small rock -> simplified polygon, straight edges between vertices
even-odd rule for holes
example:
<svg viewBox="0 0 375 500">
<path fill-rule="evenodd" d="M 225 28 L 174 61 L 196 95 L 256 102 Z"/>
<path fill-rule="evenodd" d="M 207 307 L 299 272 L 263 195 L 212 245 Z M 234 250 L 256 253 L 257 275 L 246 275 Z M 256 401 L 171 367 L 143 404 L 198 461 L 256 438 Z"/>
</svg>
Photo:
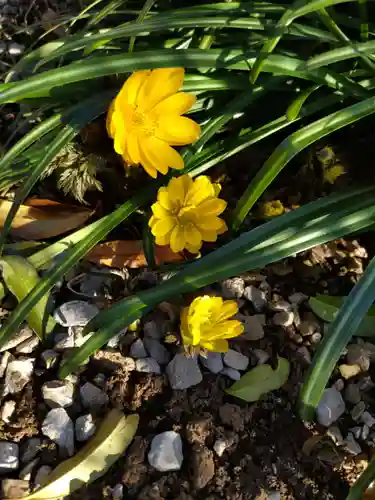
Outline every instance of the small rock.
<svg viewBox="0 0 375 500">
<path fill-rule="evenodd" d="M 339 369 L 341 376 L 345 378 L 347 380 L 361 373 L 361 369 L 359 365 L 340 364 Z"/>
<path fill-rule="evenodd" d="M 359 403 L 355 405 L 351 412 L 351 416 L 353 420 L 357 421 L 360 419 L 366 408 L 366 404 L 362 401 L 359 402 Z"/>
<path fill-rule="evenodd" d="M 34 481 L 34 488 L 37 488 L 44 485 L 48 482 L 48 477 L 51 473 L 52 472 L 52 468 L 50 466 L 46 465 L 42 465 L 38 470 L 35 476 Z"/>
<path fill-rule="evenodd" d="M 271 492 L 267 492 L 267 500 L 281 500 L 281 493 L 278 491 L 273 491 Z"/>
<path fill-rule="evenodd" d="M 174 431 L 166 431 L 155 436 L 152 441 L 150 450 L 148 454 L 148 460 L 151 466 L 161 472 L 180 470 L 183 461 L 182 446 L 182 441 L 180 435 Z"/>
<path fill-rule="evenodd" d="M 253 348 L 252 353 L 255 357 L 257 361 L 257 364 L 260 365 L 264 364 L 268 361 L 270 356 L 269 355 L 267 352 L 261 349 L 254 349 Z"/>
<path fill-rule="evenodd" d="M 39 463 L 40 459 L 37 457 L 32 460 L 32 461 L 25 465 L 19 473 L 19 479 L 30 481 L 31 477 L 31 475 L 33 471 Z"/>
<path fill-rule="evenodd" d="M 41 439 L 36 437 L 31 437 L 26 440 L 21 446 L 20 453 L 21 462 L 24 463 L 30 462 L 33 458 L 34 459 L 41 449 L 42 443 Z"/>
<path fill-rule="evenodd" d="M 144 345 L 149 354 L 151 358 L 155 359 L 159 364 L 167 364 L 170 360 L 171 357 L 169 351 L 157 340 L 150 338 L 144 338 Z"/>
<path fill-rule="evenodd" d="M 370 427 L 368 425 L 364 424 L 362 428 L 361 437 L 362 440 L 366 441 L 368 439 L 370 432 Z"/>
<path fill-rule="evenodd" d="M 241 353 L 231 349 L 227 349 L 229 350 L 224 354 L 224 358 L 223 359 L 225 364 L 228 366 L 237 370 L 246 370 L 249 364 L 249 358 Z"/>
<path fill-rule="evenodd" d="M 356 441 L 354 438 L 353 433 L 349 432 L 346 438 L 345 443 L 345 449 L 350 453 L 354 455 L 359 455 L 362 451 L 362 450 L 360 446 Z"/>
<path fill-rule="evenodd" d="M 0 474 L 10 473 L 15 470 L 19 468 L 19 449 L 18 444 L 7 441 L 0 441 Z"/>
<path fill-rule="evenodd" d="M 41 359 L 43 362 L 46 368 L 49 369 L 55 366 L 58 361 L 59 354 L 55 351 L 51 349 L 47 349 L 41 353 Z"/>
<path fill-rule="evenodd" d="M 71 406 L 73 404 L 74 386 L 71 382 L 64 380 L 65 381 L 56 380 L 52 380 L 43 384 L 42 389 L 42 393 L 45 403 L 51 408 L 63 407 L 63 408 Z"/>
<path fill-rule="evenodd" d="M 255 341 L 264 338 L 264 330 L 263 325 L 261 320 L 263 315 L 258 315 L 246 316 L 241 314 L 237 314 L 234 319 L 241 321 L 244 327 L 244 332 L 241 337 L 250 341 Z"/>
<path fill-rule="evenodd" d="M 115 335 L 107 342 L 107 347 L 111 349 L 119 348 L 118 347 L 122 339 L 126 334 L 128 330 L 128 328 L 126 327 L 121 330 Z"/>
<path fill-rule="evenodd" d="M 347 348 L 347 361 L 349 365 L 359 365 L 362 372 L 368 371 L 370 366 L 370 357 L 368 352 L 364 348 L 357 344 L 350 344 Z"/>
<path fill-rule="evenodd" d="M 360 275 L 364 272 L 363 268 L 363 264 L 362 260 L 356 257 L 349 257 L 347 264 L 348 272 L 352 272 L 352 273 Z"/>
<path fill-rule="evenodd" d="M 198 490 L 203 489 L 210 482 L 213 477 L 215 473 L 215 464 L 213 458 L 213 453 L 205 446 L 198 444 L 192 446 L 191 455 L 192 481 L 194 488 Z"/>
<path fill-rule="evenodd" d="M 366 392 L 371 390 L 375 388 L 375 384 L 372 380 L 370 376 L 364 376 L 366 377 L 362 377 L 358 382 L 358 386 L 360 390 Z"/>
<path fill-rule="evenodd" d="M 0 377 L 2 378 L 4 375 L 9 361 L 11 357 L 11 353 L 7 351 L 1 356 L 0 365 Z"/>
<path fill-rule="evenodd" d="M 16 334 L 11 337 L 11 339 L 0 347 L 0 352 L 7 351 L 9 351 L 34 335 L 33 331 L 28 325 L 24 325 Z"/>
<path fill-rule="evenodd" d="M 115 500 L 122 500 L 124 496 L 124 491 L 123 493 L 124 487 L 122 483 L 119 483 L 115 485 L 112 490 L 112 499 Z"/>
<path fill-rule="evenodd" d="M 311 364 L 312 358 L 311 360 L 311 355 L 309 349 L 305 346 L 300 346 L 296 351 L 297 355 L 299 356 L 301 360 L 306 366 Z"/>
<path fill-rule="evenodd" d="M 9 45 L 8 49 L 8 53 L 12 56 L 17 56 L 21 55 L 24 51 L 25 50 L 25 46 L 24 45 L 13 42 Z"/>
<path fill-rule="evenodd" d="M 375 423 L 375 419 L 368 411 L 364 411 L 361 416 L 360 418 L 362 422 L 370 428 L 372 428 L 373 427 Z"/>
<path fill-rule="evenodd" d="M 77 441 L 84 442 L 91 438 L 94 434 L 96 430 L 96 426 L 93 419 L 92 414 L 82 415 L 82 416 L 78 417 L 75 423 L 75 429 L 76 437 Z"/>
<path fill-rule="evenodd" d="M 145 337 L 152 338 L 156 340 L 159 340 L 163 338 L 164 334 L 163 325 L 159 322 L 157 322 L 152 320 L 147 322 L 143 325 L 143 329 L 144 335 Z"/>
<path fill-rule="evenodd" d="M 161 370 L 160 366 L 156 360 L 150 357 L 145 358 L 137 359 L 135 363 L 136 369 L 136 371 L 144 373 L 153 373 L 158 375 L 161 374 Z"/>
<path fill-rule="evenodd" d="M 18 479 L 3 479 L 1 483 L 1 499 L 19 499 L 25 497 L 29 492 L 29 481 L 22 480 Z"/>
<path fill-rule="evenodd" d="M 74 336 L 72 332 L 61 332 L 63 333 L 58 333 L 54 335 L 54 349 L 59 352 L 61 351 L 65 351 L 67 349 L 72 349 L 75 345 L 75 341 Z"/>
<path fill-rule="evenodd" d="M 352 433 L 356 439 L 359 439 L 361 437 L 362 429 L 361 427 L 357 426 L 356 427 L 350 428 L 350 432 L 352 432 Z"/>
<path fill-rule="evenodd" d="M 320 424 L 326 427 L 330 427 L 332 423 L 338 420 L 341 415 L 345 412 L 345 403 L 342 397 L 340 392 L 333 388 L 329 388 L 324 390 L 323 395 L 318 405 L 317 410 L 317 419 Z"/>
<path fill-rule="evenodd" d="M 97 386 L 103 389 L 105 387 L 106 383 L 106 376 L 102 373 L 97 373 L 93 379 L 93 383 Z"/>
<path fill-rule="evenodd" d="M 55 310 L 53 315 L 55 320 L 61 325 L 65 327 L 81 326 L 85 326 L 89 321 L 99 313 L 98 307 L 94 305 L 84 301 L 79 300 L 75 300 L 63 304 Z"/>
<path fill-rule="evenodd" d="M 220 373 L 230 378 L 235 381 L 240 380 L 241 376 L 241 374 L 238 370 L 228 367 L 224 367 L 221 371 Z"/>
<path fill-rule="evenodd" d="M 7 400 L 4 404 L 1 410 L 1 420 L 6 423 L 9 423 L 14 412 L 16 408 L 16 402 L 12 400 Z"/>
<path fill-rule="evenodd" d="M 271 311 L 278 312 L 291 312 L 293 307 L 291 303 L 285 300 L 279 300 L 276 302 L 271 302 L 267 305 Z"/>
<path fill-rule="evenodd" d="M 97 387 L 89 382 L 87 382 L 82 386 L 80 388 L 80 394 L 83 406 L 92 410 L 96 410 L 108 404 L 109 398 L 107 394 Z"/>
<path fill-rule="evenodd" d="M 42 433 L 57 444 L 60 448 L 70 456 L 74 455 L 74 430 L 72 421 L 64 408 L 57 408 L 49 411 L 42 423 Z"/>
<path fill-rule="evenodd" d="M 202 381 L 202 374 L 197 361 L 197 356 L 187 356 L 183 353 L 178 353 L 167 366 L 166 370 L 172 389 L 178 390 L 182 390 L 198 384 Z"/>
<path fill-rule="evenodd" d="M 315 315 L 311 312 L 307 312 L 304 316 L 304 318 L 300 323 L 298 327 L 300 332 L 302 336 L 312 335 L 317 332 L 321 333 L 321 329 L 320 324 L 318 320 Z"/>
<path fill-rule="evenodd" d="M 210 371 L 215 374 L 219 373 L 223 368 L 224 367 L 222 358 L 222 354 L 217 352 L 208 351 L 206 355 L 205 356 L 201 354 L 200 354 L 199 358 L 202 365 L 208 369 Z"/>
<path fill-rule="evenodd" d="M 296 292 L 294 293 L 288 297 L 288 300 L 294 305 L 298 305 L 305 301 L 309 298 L 308 296 L 300 292 Z"/>
<path fill-rule="evenodd" d="M 244 293 L 245 286 L 245 282 L 242 278 L 237 277 L 233 278 L 230 278 L 221 282 L 221 286 L 222 296 L 226 299 L 237 299 L 241 298 Z"/>
<path fill-rule="evenodd" d="M 327 436 L 331 438 L 332 440 L 336 445 L 337 446 L 341 446 L 344 444 L 344 440 L 342 434 L 340 430 L 337 426 L 332 426 L 328 428 L 326 432 Z"/>
<path fill-rule="evenodd" d="M 251 302 L 254 308 L 257 312 L 260 312 L 266 307 L 267 303 L 267 297 L 265 291 L 259 289 L 252 285 L 246 287 L 243 294 L 245 298 Z"/>
<path fill-rule="evenodd" d="M 141 339 L 138 339 L 134 342 L 133 342 L 130 348 L 130 356 L 137 359 L 142 358 L 146 358 L 148 355 L 143 342 Z"/>
<path fill-rule="evenodd" d="M 322 334 L 320 332 L 316 332 L 312 334 L 310 338 L 311 343 L 316 345 L 317 344 L 321 341 L 322 337 Z"/>
<path fill-rule="evenodd" d="M 15 350 L 17 354 L 28 354 L 32 353 L 39 344 L 39 340 L 37 336 L 34 335 L 17 346 Z"/>
<path fill-rule="evenodd" d="M 350 403 L 355 404 L 359 403 L 361 400 L 361 392 L 357 383 L 349 383 L 345 389 L 344 394 L 345 399 Z"/>
<path fill-rule="evenodd" d="M 345 388 L 345 384 L 343 379 L 339 378 L 340 379 L 337 379 L 333 385 L 333 386 L 337 391 L 341 392 Z"/>
<path fill-rule="evenodd" d="M 216 454 L 220 457 L 221 457 L 227 448 L 231 446 L 232 443 L 228 442 L 228 440 L 224 439 L 217 439 L 214 444 L 213 447 L 214 450 Z"/>
<path fill-rule="evenodd" d="M 276 313 L 273 317 L 273 321 L 274 325 L 280 326 L 287 327 L 292 325 L 294 320 L 294 313 L 291 311 L 281 311 Z"/>
<path fill-rule="evenodd" d="M 20 392 L 31 379 L 32 374 L 34 368 L 35 358 L 20 358 L 10 361 L 7 366 L 6 370 L 4 391 L 3 395 L 9 394 L 14 394 Z"/>
</svg>

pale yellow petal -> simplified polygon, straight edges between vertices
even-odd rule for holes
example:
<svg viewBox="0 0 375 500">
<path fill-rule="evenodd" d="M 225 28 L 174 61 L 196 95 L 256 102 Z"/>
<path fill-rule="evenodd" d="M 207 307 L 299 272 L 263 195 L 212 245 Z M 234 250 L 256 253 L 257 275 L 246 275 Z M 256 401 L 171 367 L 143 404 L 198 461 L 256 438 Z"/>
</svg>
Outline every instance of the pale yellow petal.
<svg viewBox="0 0 375 500">
<path fill-rule="evenodd" d="M 157 137 L 174 146 L 180 146 L 190 144 L 197 140 L 200 135 L 200 126 L 195 122 L 189 118 L 176 115 L 163 115 L 158 118 L 158 126 L 155 133 Z"/>
<path fill-rule="evenodd" d="M 196 100 L 196 96 L 182 92 L 179 92 L 168 97 L 160 102 L 152 109 L 152 113 L 158 115 L 181 115 L 185 113 L 195 104 Z"/>
<path fill-rule="evenodd" d="M 172 214 L 162 206 L 160 202 L 157 202 L 153 204 L 151 208 L 154 215 L 156 217 L 160 219 L 167 217 L 168 217 Z"/>
<path fill-rule="evenodd" d="M 171 235 L 170 246 L 173 252 L 177 253 L 182 251 L 184 249 L 185 245 L 185 240 L 184 233 L 183 229 L 179 226 L 178 225 L 173 228 Z"/>
<path fill-rule="evenodd" d="M 141 88 L 147 80 L 151 73 L 151 70 L 140 70 L 135 72 L 127 79 L 119 93 L 116 98 L 116 106 L 122 107 L 125 104 L 136 104 L 137 100 L 138 94 Z"/>
<path fill-rule="evenodd" d="M 153 235 L 157 237 L 166 235 L 169 232 L 174 229 L 175 225 L 175 221 L 172 217 L 167 217 L 157 221 L 153 226 L 151 231 Z"/>
<path fill-rule="evenodd" d="M 163 174 L 167 173 L 169 168 L 181 170 L 184 166 L 184 162 L 181 156 L 165 142 L 153 136 L 140 140 L 141 151 L 150 165 L 152 165 L 155 169 Z"/>
<path fill-rule="evenodd" d="M 148 111 L 150 110 L 159 103 L 177 92 L 182 87 L 184 78 L 184 68 L 160 68 L 153 70 L 145 83 L 142 87 L 137 97 L 137 104 L 141 111 Z"/>
</svg>

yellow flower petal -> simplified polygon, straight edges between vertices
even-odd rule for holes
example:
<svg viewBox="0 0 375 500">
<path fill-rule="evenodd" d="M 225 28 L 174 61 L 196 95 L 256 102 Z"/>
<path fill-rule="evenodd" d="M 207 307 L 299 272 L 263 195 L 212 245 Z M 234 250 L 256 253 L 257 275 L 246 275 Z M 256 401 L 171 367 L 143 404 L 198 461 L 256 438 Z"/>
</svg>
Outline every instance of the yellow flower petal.
<svg viewBox="0 0 375 500">
<path fill-rule="evenodd" d="M 238 313 L 238 305 L 236 301 L 230 300 L 226 300 L 222 306 L 220 310 L 219 309 L 213 317 L 213 321 L 219 322 L 230 318 L 236 314 Z"/>
<path fill-rule="evenodd" d="M 167 187 L 162 187 L 158 190 L 158 194 L 157 197 L 158 201 L 166 210 L 171 211 L 173 210 L 174 206 L 169 196 L 168 189 Z"/>
<path fill-rule="evenodd" d="M 219 352 L 227 352 L 229 348 L 229 346 L 227 340 L 223 340 L 219 339 L 221 340 L 206 341 L 202 341 L 201 343 L 202 347 L 208 350 L 208 351 Z"/>
<path fill-rule="evenodd" d="M 153 225 L 152 230 L 152 234 L 157 237 L 166 235 L 169 232 L 175 227 L 175 223 L 174 219 L 170 217 L 166 217 L 161 220 L 159 220 Z"/>
<path fill-rule="evenodd" d="M 168 97 L 176 93 L 183 86 L 184 72 L 184 68 L 161 68 L 152 70 L 145 83 L 140 90 L 137 97 L 137 105 L 141 111 L 148 111 L 150 110 L 159 103 Z"/>
<path fill-rule="evenodd" d="M 132 134 L 127 135 L 127 143 L 126 141 L 127 152 L 132 164 L 136 164 L 140 163 L 140 152 L 138 138 L 136 134 L 132 133 Z"/>
<path fill-rule="evenodd" d="M 192 224 L 184 227 L 184 232 L 186 243 L 196 248 L 200 248 L 202 241 L 201 235 L 197 228 Z"/>
<path fill-rule="evenodd" d="M 181 115 L 185 113 L 195 104 L 196 100 L 196 96 L 182 92 L 175 94 L 170 96 L 158 103 L 152 110 L 153 113 L 157 115 Z"/>
<path fill-rule="evenodd" d="M 223 339 L 236 337 L 242 334 L 244 330 L 243 324 L 236 320 L 227 320 L 216 324 L 209 338 L 212 340 L 215 340 L 221 338 Z"/>
<path fill-rule="evenodd" d="M 151 70 L 140 70 L 135 72 L 127 79 L 115 100 L 117 106 L 121 107 L 125 104 L 136 104 L 139 91 L 148 79 L 151 73 Z"/>
<path fill-rule="evenodd" d="M 187 204 L 198 205 L 207 198 L 212 198 L 215 194 L 213 185 L 210 180 L 207 176 L 199 176 L 194 181 L 194 183 L 191 187 L 186 197 L 185 201 Z"/>
<path fill-rule="evenodd" d="M 112 116 L 113 124 L 115 130 L 114 141 L 114 148 L 116 152 L 121 155 L 124 154 L 125 148 L 126 136 L 126 132 L 125 123 L 121 115 L 118 111 L 114 111 Z"/>
<path fill-rule="evenodd" d="M 168 185 L 168 191 L 169 197 L 173 204 L 178 203 L 181 207 L 184 203 L 186 193 L 189 188 L 191 179 L 188 175 L 184 175 L 176 178 L 171 179 Z"/>
<path fill-rule="evenodd" d="M 220 218 L 213 216 L 209 216 L 207 217 L 202 217 L 198 218 L 196 223 L 199 230 L 216 231 L 217 233 L 217 230 L 222 228 L 222 222 L 223 222 Z"/>
<path fill-rule="evenodd" d="M 113 138 L 115 134 L 115 123 L 113 119 L 113 115 L 115 110 L 114 100 L 113 100 L 110 105 L 108 111 L 106 121 L 106 126 L 108 135 Z"/>
<path fill-rule="evenodd" d="M 174 146 L 180 146 L 192 143 L 200 137 L 200 126 L 195 122 L 189 118 L 175 115 L 163 115 L 158 118 L 158 127 L 155 133 L 158 138 Z"/>
<path fill-rule="evenodd" d="M 147 162 L 151 165 L 158 171 L 165 175 L 168 171 L 168 168 L 180 169 L 184 168 L 184 162 L 181 156 L 165 142 L 155 137 L 149 137 L 141 141 L 140 142 L 140 148 L 143 155 L 147 160 Z"/>
<path fill-rule="evenodd" d="M 158 220 L 154 215 L 152 215 L 149 220 L 148 223 L 149 227 L 151 227 L 152 228 Z"/>
<path fill-rule="evenodd" d="M 154 215 L 156 217 L 160 219 L 168 217 L 172 216 L 171 215 L 171 213 L 162 206 L 160 202 L 157 202 L 153 204 L 151 208 Z"/>
<path fill-rule="evenodd" d="M 217 231 L 218 235 L 220 235 L 227 231 L 228 229 L 227 225 L 224 220 L 220 219 L 218 220 L 221 222 L 221 226 Z"/>
<path fill-rule="evenodd" d="M 213 199 L 208 199 L 203 201 L 199 206 L 197 210 L 201 215 L 206 217 L 209 216 L 216 216 L 221 214 L 225 209 L 227 205 L 227 203 L 223 200 L 219 198 L 211 198 Z"/>
<path fill-rule="evenodd" d="M 180 328 L 181 333 L 183 342 L 186 345 L 192 345 L 192 338 L 191 333 L 189 329 L 187 321 L 189 308 L 185 307 L 186 308 L 183 308 L 180 315 L 180 319 L 181 323 Z"/>
<path fill-rule="evenodd" d="M 197 246 L 197 247 L 192 245 L 187 242 L 186 245 L 186 249 L 192 254 L 198 254 L 202 245 Z"/>
<path fill-rule="evenodd" d="M 171 248 L 173 252 L 177 253 L 183 250 L 185 246 L 185 241 L 184 232 L 182 228 L 180 226 L 176 225 L 173 229 L 171 234 L 170 245 Z"/>
<path fill-rule="evenodd" d="M 165 246 L 169 245 L 170 241 L 171 230 L 169 232 L 162 236 L 158 235 L 159 236 L 155 236 L 155 243 L 160 246 Z"/>
<path fill-rule="evenodd" d="M 212 231 L 205 229 L 201 229 L 203 228 L 199 227 L 200 233 L 201 231 L 202 240 L 208 242 L 216 242 L 217 240 L 217 231 Z"/>
</svg>

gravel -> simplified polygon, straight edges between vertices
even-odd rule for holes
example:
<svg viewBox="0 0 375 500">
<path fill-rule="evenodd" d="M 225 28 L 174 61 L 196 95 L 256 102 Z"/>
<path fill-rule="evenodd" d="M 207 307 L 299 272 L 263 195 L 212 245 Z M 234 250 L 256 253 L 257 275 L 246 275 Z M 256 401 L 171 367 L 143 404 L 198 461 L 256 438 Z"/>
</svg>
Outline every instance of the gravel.
<svg viewBox="0 0 375 500">
<path fill-rule="evenodd" d="M 34 459 L 41 449 L 42 441 L 40 438 L 36 437 L 30 437 L 32 438 L 27 438 L 25 442 L 21 445 L 20 452 L 20 458 L 22 463 L 26 463 Z"/>
<path fill-rule="evenodd" d="M 354 383 L 349 383 L 346 387 L 344 391 L 344 396 L 345 400 L 349 402 L 349 403 L 356 404 L 360 402 L 361 400 L 361 392 L 359 387 L 358 384 Z"/>
<path fill-rule="evenodd" d="M 168 350 L 157 340 L 150 338 L 144 338 L 144 345 L 150 356 L 154 359 L 160 364 L 167 364 L 170 360 L 171 356 Z"/>
<path fill-rule="evenodd" d="M 18 345 L 15 349 L 16 353 L 19 354 L 31 354 L 36 348 L 39 344 L 39 340 L 37 336 L 33 334 L 33 336 L 27 339 Z"/>
<path fill-rule="evenodd" d="M 1 411 L 1 420 L 6 423 L 9 423 L 14 412 L 16 408 L 16 402 L 12 400 L 9 400 L 4 403 L 2 408 Z"/>
<path fill-rule="evenodd" d="M 94 434 L 96 430 L 96 426 L 91 414 L 86 414 L 78 417 L 75 423 L 75 432 L 77 441 L 84 442 L 91 438 Z"/>
<path fill-rule="evenodd" d="M 359 455 L 362 451 L 362 450 L 360 446 L 355 439 L 352 433 L 350 432 L 349 432 L 345 440 L 345 444 L 344 446 L 346 450 L 350 453 L 354 455 Z"/>
<path fill-rule="evenodd" d="M 328 437 L 330 437 L 332 440 L 336 445 L 337 446 L 342 446 L 344 443 L 344 439 L 340 430 L 337 426 L 332 426 L 328 428 L 326 433 Z"/>
<path fill-rule="evenodd" d="M 26 358 L 22 357 L 15 360 L 10 361 L 7 366 L 5 376 L 4 392 L 3 395 L 9 394 L 14 394 L 20 392 L 31 379 L 33 372 L 35 362 L 35 358 Z"/>
<path fill-rule="evenodd" d="M 148 358 L 143 358 L 137 359 L 135 364 L 136 370 L 137 371 L 143 373 L 148 373 L 161 374 L 161 370 L 160 366 L 156 360 L 150 357 L 146 357 Z"/>
<path fill-rule="evenodd" d="M 231 349 L 229 349 L 224 355 L 223 359 L 225 364 L 231 368 L 235 369 L 236 370 L 246 370 L 249 364 L 249 358 L 241 353 Z"/>
<path fill-rule="evenodd" d="M 85 301 L 75 300 L 63 304 L 55 310 L 53 315 L 55 320 L 61 325 L 65 327 L 81 326 L 85 326 L 89 321 L 99 313 L 98 307 Z"/>
<path fill-rule="evenodd" d="M 362 422 L 370 428 L 372 428 L 375 424 L 375 419 L 368 411 L 364 411 L 361 416 L 360 418 Z"/>
<path fill-rule="evenodd" d="M 51 408 L 63 407 L 63 408 L 71 406 L 73 403 L 74 389 L 75 389 L 74 385 L 69 381 L 52 380 L 43 384 L 42 389 L 42 393 L 45 403 Z"/>
<path fill-rule="evenodd" d="M 255 311 L 260 312 L 265 308 L 267 304 L 267 300 L 266 293 L 262 290 L 259 289 L 252 285 L 251 285 L 247 287 L 246 287 L 243 294 L 245 298 L 251 302 L 255 310 Z"/>
<path fill-rule="evenodd" d="M 148 355 L 146 349 L 142 340 L 141 339 L 137 339 L 136 341 L 132 343 L 131 347 L 129 352 L 131 357 L 138 359 L 142 358 L 146 358 Z"/>
<path fill-rule="evenodd" d="M 49 411 L 42 423 L 42 433 L 57 444 L 62 450 L 70 456 L 74 455 L 74 429 L 72 421 L 64 408 L 57 408 Z"/>
<path fill-rule="evenodd" d="M 180 435 L 174 431 L 166 431 L 154 437 L 151 444 L 151 448 L 148 454 L 148 460 L 151 466 L 160 472 L 175 471 L 180 470 L 183 461 L 182 442 Z"/>
<path fill-rule="evenodd" d="M 202 381 L 203 377 L 197 361 L 197 356 L 186 357 L 184 353 L 177 353 L 168 365 L 166 370 L 172 389 L 182 390 L 198 384 Z"/>
<path fill-rule="evenodd" d="M 223 368 L 224 367 L 222 358 L 222 354 L 220 353 L 208 351 L 206 355 L 206 356 L 200 354 L 199 358 L 202 365 L 208 369 L 211 372 L 215 374 L 219 373 Z"/>
<path fill-rule="evenodd" d="M 38 470 L 35 476 L 34 481 L 34 488 L 40 487 L 41 486 L 47 483 L 48 479 L 48 477 L 51 473 L 52 472 L 52 468 L 50 466 L 46 465 L 42 465 Z"/>
<path fill-rule="evenodd" d="M 14 348 L 20 344 L 34 335 L 33 331 L 28 325 L 24 325 L 10 340 L 1 346 L 0 351 L 1 352 L 10 350 Z"/>
<path fill-rule="evenodd" d="M 246 316 L 241 314 L 237 314 L 234 319 L 241 321 L 244 327 L 244 332 L 241 337 L 250 341 L 256 341 L 264 338 L 264 331 L 263 324 L 265 323 L 265 319 L 264 315 L 257 314 L 259 315 Z"/>
<path fill-rule="evenodd" d="M 0 474 L 4 474 L 9 473 L 18 469 L 19 465 L 19 448 L 17 444 L 12 442 L 4 441 L 0 441 Z"/>
<path fill-rule="evenodd" d="M 9 360 L 10 362 L 11 356 L 12 356 L 10 352 L 7 351 L 1 356 L 0 361 L 0 376 L 1 378 L 4 376 Z"/>
<path fill-rule="evenodd" d="M 351 416 L 354 421 L 358 421 L 360 419 L 366 408 L 366 404 L 362 401 L 359 402 L 359 403 L 355 405 L 351 411 Z"/>
<path fill-rule="evenodd" d="M 82 386 L 80 388 L 80 394 L 82 402 L 85 408 L 89 408 L 91 410 L 97 410 L 104 406 L 108 404 L 109 399 L 107 394 L 103 391 L 91 383 L 87 382 Z"/>
<path fill-rule="evenodd" d="M 347 347 L 347 361 L 349 365 L 358 365 L 363 373 L 368 371 L 370 366 L 370 356 L 366 349 L 357 344 L 352 344 Z"/>
<path fill-rule="evenodd" d="M 345 412 L 345 403 L 342 397 L 340 392 L 333 388 L 327 388 L 323 393 L 323 395 L 318 405 L 317 410 L 317 419 L 320 424 L 328 428 L 333 423 L 339 419 L 341 415 Z"/>
<path fill-rule="evenodd" d="M 162 339 L 164 335 L 163 326 L 161 323 L 152 320 L 147 322 L 143 325 L 143 330 L 145 337 L 152 338 L 156 340 L 158 340 Z"/>
<path fill-rule="evenodd" d="M 242 278 L 236 277 L 237 278 L 232 278 L 225 280 L 221 283 L 221 288 L 222 296 L 226 299 L 238 299 L 242 297 L 244 293 L 245 287 L 245 283 Z"/>
<path fill-rule="evenodd" d="M 221 371 L 220 373 L 230 378 L 235 381 L 239 380 L 241 378 L 241 374 L 238 370 L 228 367 L 224 367 Z"/>
<path fill-rule="evenodd" d="M 277 326 L 287 327 L 292 325 L 294 321 L 294 313 L 291 311 L 281 311 L 276 313 L 273 317 L 273 323 Z"/>
</svg>

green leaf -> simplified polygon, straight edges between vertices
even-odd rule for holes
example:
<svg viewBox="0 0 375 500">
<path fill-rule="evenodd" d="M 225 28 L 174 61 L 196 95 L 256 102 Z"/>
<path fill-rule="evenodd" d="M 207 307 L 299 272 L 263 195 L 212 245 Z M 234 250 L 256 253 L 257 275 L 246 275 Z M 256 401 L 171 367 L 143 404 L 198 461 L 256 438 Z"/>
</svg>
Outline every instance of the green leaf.
<svg viewBox="0 0 375 500">
<path fill-rule="evenodd" d="M 370 98 L 324 117 L 295 132 L 288 137 L 279 145 L 257 173 L 246 190 L 237 203 L 232 218 L 232 229 L 237 231 L 245 218 L 256 202 L 284 167 L 288 164 L 291 159 L 308 146 L 318 140 L 337 130 L 353 123 L 375 112 L 375 97 Z"/>
<path fill-rule="evenodd" d="M 139 417 L 135 414 L 127 416 L 120 410 L 112 409 L 102 421 L 96 434 L 80 450 L 75 456 L 59 464 L 49 475 L 47 484 L 39 488 L 22 500 L 51 500 L 69 496 L 76 490 L 102 477 L 115 462 L 122 456 L 135 435 L 138 425 Z"/>
<path fill-rule="evenodd" d="M 258 401 L 264 394 L 278 389 L 284 385 L 287 381 L 289 376 L 290 368 L 288 360 L 284 358 L 279 358 L 277 367 L 274 371 L 271 366 L 267 364 L 257 366 L 242 376 L 241 379 L 234 383 L 226 392 L 231 395 L 241 399 L 247 402 L 253 402 Z"/>
<path fill-rule="evenodd" d="M 2 271 L 2 277 L 7 287 L 16 298 L 20 303 L 41 280 L 35 268 L 24 258 L 17 256 L 7 256 L 0 259 L 0 267 Z M 47 309 L 49 298 L 48 292 L 31 310 L 27 316 L 27 321 L 29 325 L 41 339 L 42 339 L 53 330 L 55 323 L 54 319 L 48 315 Z"/>
<path fill-rule="evenodd" d="M 322 86 L 318 85 L 313 85 L 300 93 L 287 108 L 286 115 L 289 121 L 295 120 L 299 116 L 302 107 L 311 94 L 317 90 Z"/>
<path fill-rule="evenodd" d="M 342 351 L 346 346 L 358 329 L 375 298 L 375 259 L 373 259 L 368 266 L 360 280 L 353 288 L 351 292 L 345 299 L 343 304 L 331 325 L 328 332 L 324 336 L 315 354 L 300 394 L 299 402 L 301 419 L 306 420 L 311 420 L 334 368 L 341 355 Z"/>
<path fill-rule="evenodd" d="M 66 375 L 105 343 L 122 328 L 154 308 L 158 303 L 180 294 L 194 292 L 209 284 L 271 263 L 316 245 L 339 237 L 364 227 L 370 227 L 375 221 L 375 205 L 374 200 L 375 186 L 364 190 L 353 191 L 349 194 L 342 194 L 316 201 L 264 224 L 255 229 L 244 234 L 199 260 L 185 266 L 184 270 L 157 286 L 123 301 L 101 313 L 87 326 L 87 331 L 99 330 L 63 364 L 61 371 L 62 378 Z M 22 309 L 27 311 L 26 300 L 14 313 L 2 331 L 5 336 L 18 322 L 22 316 Z M 35 291 L 28 297 L 27 302 L 32 303 Z"/>
<path fill-rule="evenodd" d="M 146 0 L 141 11 L 140 12 L 137 18 L 136 23 L 141 24 L 143 24 L 144 21 L 146 16 L 153 6 L 156 0 Z M 133 35 L 130 39 L 129 44 L 129 52 L 130 54 L 133 50 L 134 46 L 136 37 Z"/>
<path fill-rule="evenodd" d="M 330 323 L 333 322 L 337 314 L 345 299 L 345 297 L 341 297 L 321 295 L 309 298 L 309 303 L 313 312 L 325 321 Z M 354 335 L 361 336 L 371 337 L 375 336 L 375 305 L 369 309 L 369 310 Z"/>
</svg>

